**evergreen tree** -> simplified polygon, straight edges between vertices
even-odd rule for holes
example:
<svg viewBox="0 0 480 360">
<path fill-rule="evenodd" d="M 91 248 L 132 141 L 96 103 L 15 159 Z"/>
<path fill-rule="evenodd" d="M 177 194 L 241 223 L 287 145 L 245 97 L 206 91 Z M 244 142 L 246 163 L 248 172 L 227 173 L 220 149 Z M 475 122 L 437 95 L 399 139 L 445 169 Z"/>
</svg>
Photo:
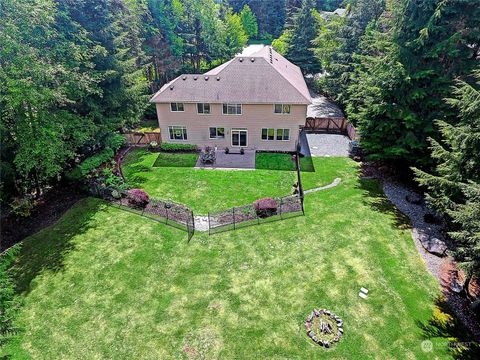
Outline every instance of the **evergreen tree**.
<svg viewBox="0 0 480 360">
<path fill-rule="evenodd" d="M 285 0 L 250 0 L 248 4 L 256 16 L 258 24 L 258 32 L 260 38 L 277 38 L 282 32 L 284 27 L 286 16 L 286 11 Z"/>
<path fill-rule="evenodd" d="M 384 0 L 352 0 L 347 7 L 347 16 L 343 17 L 334 16 L 321 23 L 319 27 L 318 36 L 314 41 L 315 47 L 314 52 L 322 66 L 322 68 L 325 72 L 318 85 L 322 92 L 326 93 L 333 98 L 343 106 L 345 106 L 345 102 L 348 97 L 347 92 L 347 88 L 350 83 L 350 76 L 353 71 L 353 54 L 360 52 L 359 46 L 361 39 L 365 32 L 367 25 L 372 21 L 376 21 L 383 12 L 385 7 Z"/>
<path fill-rule="evenodd" d="M 255 16 L 248 5 L 246 4 L 245 4 L 240 14 L 241 20 L 241 22 L 245 31 L 245 32 L 249 38 L 256 38 L 258 34 L 258 27 L 257 20 Z"/>
<path fill-rule="evenodd" d="M 293 20 L 295 16 L 295 15 L 301 7 L 302 3 L 302 0 L 286 0 L 286 21 L 285 26 L 286 28 L 290 28 L 293 24 Z"/>
<path fill-rule="evenodd" d="M 375 32 L 363 35 L 360 45 L 352 54 L 354 70 L 339 76 L 347 79 L 341 94 L 349 117 L 360 126 L 362 142 L 367 153 L 373 158 L 392 161 L 399 165 L 428 164 L 431 160 L 427 147 L 427 137 L 436 136 L 433 121 L 436 118 L 450 119 L 452 115 L 451 111 L 441 100 L 448 95 L 454 78 L 468 73 L 477 62 L 479 35 L 479 8 L 474 6 L 473 1 L 451 2 L 422 1 L 417 4 L 409 1 L 399 0 L 388 3 L 388 7 L 379 20 L 371 20 Z M 391 67 L 387 68 L 380 66 L 386 55 L 387 48 L 394 50 L 389 56 Z M 381 38 L 384 43 L 375 45 L 375 40 Z M 353 31 L 352 34 L 361 34 L 361 25 L 358 32 Z M 371 67 L 373 63 L 378 63 L 378 68 Z"/>
<path fill-rule="evenodd" d="M 416 139 L 416 134 L 422 130 L 408 124 L 408 120 L 412 118 L 411 112 L 403 96 L 408 80 L 405 68 L 399 61 L 399 47 L 391 40 L 393 31 L 387 20 L 380 24 L 372 24 L 368 27 L 359 47 L 361 54 L 353 54 L 354 70 L 350 75 L 350 84 L 347 89 L 346 109 L 350 120 L 357 125 L 362 135 L 362 145 L 366 153 L 374 160 L 381 159 L 391 161 L 407 158 L 422 146 Z"/>
<path fill-rule="evenodd" d="M 183 40 L 179 35 L 180 22 L 183 15 L 183 6 L 179 0 L 148 0 L 148 13 L 145 19 L 145 28 L 146 32 L 145 37 L 144 48 L 147 58 L 147 76 L 152 94 L 156 91 L 165 83 L 176 77 L 182 66 Z"/>
<path fill-rule="evenodd" d="M 312 74 L 318 72 L 320 68 L 318 60 L 314 57 L 312 42 L 317 35 L 317 29 L 320 19 L 314 8 L 312 0 L 303 0 L 302 6 L 295 16 L 292 27 L 290 40 L 285 54 L 288 59 L 301 68 L 304 74 Z"/>
<path fill-rule="evenodd" d="M 415 169 L 418 182 L 427 188 L 427 200 L 437 211 L 449 217 L 453 223 L 453 228 L 450 234 L 456 245 L 453 255 L 470 275 L 480 275 L 480 69 L 474 74 L 478 82 L 470 84 L 464 81 L 457 81 L 453 93 L 455 97 L 446 101 L 458 115 L 458 119 L 452 125 L 442 120 L 437 121 L 441 135 L 440 142 L 430 138 L 432 156 L 437 164 L 434 172 L 430 173 Z"/>
<path fill-rule="evenodd" d="M 225 53 L 225 43 L 222 34 L 223 27 L 219 14 L 220 6 L 212 0 L 182 0 L 184 11 L 181 20 L 180 30 L 179 34 L 183 41 L 183 56 L 184 60 L 190 63 L 193 72 L 199 72 L 203 61 L 209 62 L 215 59 L 221 58 Z"/>
</svg>

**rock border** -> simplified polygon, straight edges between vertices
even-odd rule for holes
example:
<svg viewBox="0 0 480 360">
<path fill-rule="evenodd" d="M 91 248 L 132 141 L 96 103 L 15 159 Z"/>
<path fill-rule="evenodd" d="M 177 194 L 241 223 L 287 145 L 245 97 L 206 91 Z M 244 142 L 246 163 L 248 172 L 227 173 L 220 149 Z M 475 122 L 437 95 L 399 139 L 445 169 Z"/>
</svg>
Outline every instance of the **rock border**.
<svg viewBox="0 0 480 360">
<path fill-rule="evenodd" d="M 343 325 L 343 320 L 338 316 L 334 313 L 326 309 L 322 309 L 318 310 L 314 309 L 308 316 L 304 324 L 307 331 L 307 336 L 315 343 L 325 348 L 329 348 L 336 343 L 339 342 L 342 337 L 344 332 Z M 337 327 L 337 331 L 332 341 L 321 339 L 320 340 L 312 329 L 313 321 L 315 318 L 319 319 L 321 315 L 325 315 L 331 319 L 336 323 Z"/>
</svg>

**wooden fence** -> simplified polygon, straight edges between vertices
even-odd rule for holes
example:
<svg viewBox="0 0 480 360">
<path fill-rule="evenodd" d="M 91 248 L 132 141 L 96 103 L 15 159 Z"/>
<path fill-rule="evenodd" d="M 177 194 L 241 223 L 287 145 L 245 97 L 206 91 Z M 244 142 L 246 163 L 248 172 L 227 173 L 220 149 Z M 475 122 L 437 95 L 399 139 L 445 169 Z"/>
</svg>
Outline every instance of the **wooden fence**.
<svg viewBox="0 0 480 360">
<path fill-rule="evenodd" d="M 160 132 L 129 132 L 124 134 L 126 138 L 128 147 L 129 146 L 145 146 L 154 141 L 158 144 L 162 143 L 161 142 L 161 139 Z"/>
<path fill-rule="evenodd" d="M 321 132 L 345 134 L 349 136 L 351 140 L 358 139 L 358 135 L 354 126 L 347 121 L 344 117 L 336 117 L 314 118 L 308 117 L 306 121 L 304 128 L 305 131 L 317 131 Z"/>
</svg>

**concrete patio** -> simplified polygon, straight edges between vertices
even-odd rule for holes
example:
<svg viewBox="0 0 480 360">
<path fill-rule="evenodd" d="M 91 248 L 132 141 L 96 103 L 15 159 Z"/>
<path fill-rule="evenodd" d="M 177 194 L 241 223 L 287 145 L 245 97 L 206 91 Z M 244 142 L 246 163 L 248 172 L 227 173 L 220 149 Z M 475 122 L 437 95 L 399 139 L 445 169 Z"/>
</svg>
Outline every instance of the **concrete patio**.
<svg viewBox="0 0 480 360">
<path fill-rule="evenodd" d="M 224 150 L 217 149 L 215 153 L 217 158 L 213 164 L 205 164 L 201 162 L 200 155 L 197 161 L 195 168 L 210 169 L 227 169 L 250 170 L 255 170 L 255 150 L 245 150 L 245 153 L 243 155 L 239 153 L 239 150 L 231 150 L 232 152 L 228 154 L 225 154 Z"/>
</svg>

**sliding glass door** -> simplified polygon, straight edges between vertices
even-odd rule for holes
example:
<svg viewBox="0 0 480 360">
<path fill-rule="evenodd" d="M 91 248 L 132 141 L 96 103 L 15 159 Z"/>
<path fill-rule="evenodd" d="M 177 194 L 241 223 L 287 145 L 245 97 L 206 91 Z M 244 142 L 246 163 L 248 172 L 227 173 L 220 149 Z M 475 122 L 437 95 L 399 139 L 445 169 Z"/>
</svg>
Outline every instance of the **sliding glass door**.
<svg viewBox="0 0 480 360">
<path fill-rule="evenodd" d="M 247 130 L 245 129 L 232 129 L 231 132 L 231 138 L 232 146 L 242 147 L 246 147 L 248 143 L 247 140 Z"/>
</svg>

